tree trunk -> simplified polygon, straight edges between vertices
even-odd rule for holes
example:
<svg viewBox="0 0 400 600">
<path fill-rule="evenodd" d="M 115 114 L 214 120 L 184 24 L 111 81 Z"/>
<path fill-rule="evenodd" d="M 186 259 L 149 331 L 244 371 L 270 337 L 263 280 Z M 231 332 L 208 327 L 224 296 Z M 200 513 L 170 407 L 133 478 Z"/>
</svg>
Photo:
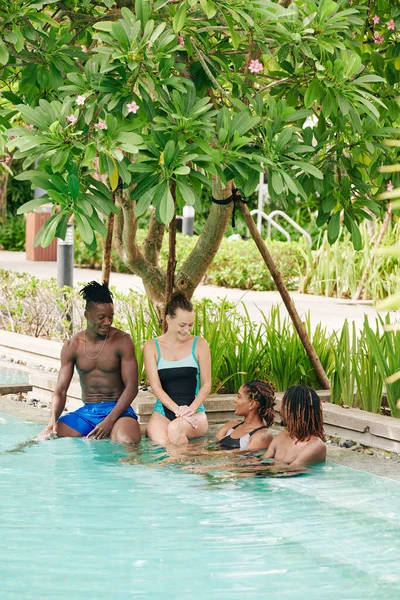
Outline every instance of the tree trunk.
<svg viewBox="0 0 400 600">
<path fill-rule="evenodd" d="M 165 304 L 166 274 L 158 265 L 158 257 L 164 232 L 164 226 L 156 223 L 153 216 L 150 225 L 150 229 L 143 246 L 139 247 L 136 240 L 137 220 L 134 213 L 135 203 L 130 200 L 126 192 L 122 190 L 116 198 L 116 204 L 119 210 L 115 220 L 114 235 L 115 247 L 121 259 L 133 273 L 141 277 L 147 294 L 152 302 L 160 309 Z M 204 227 L 196 245 L 175 276 L 175 285 L 190 299 L 205 274 L 219 247 L 233 210 L 233 203 L 225 205 L 218 205 L 213 203 Z M 219 200 L 229 198 L 232 194 L 232 181 L 224 189 L 218 181 L 213 183 L 213 197 Z"/>
<path fill-rule="evenodd" d="M 372 247 L 370 257 L 365 267 L 358 287 L 352 299 L 354 302 L 360 299 L 362 293 L 367 280 L 367 277 L 375 257 L 376 251 L 381 243 L 389 224 L 392 217 L 392 205 L 393 204 L 389 203 L 385 217 L 378 235 Z"/>
<path fill-rule="evenodd" d="M 169 250 L 166 278 L 165 295 L 165 306 L 170 300 L 173 292 L 176 263 L 176 201 L 175 190 L 176 184 L 172 181 L 170 189 L 174 204 L 174 215 L 169 225 Z M 163 332 L 167 332 L 167 323 L 164 318 L 163 325 Z"/>
<path fill-rule="evenodd" d="M 111 262 L 112 246 L 114 223 L 114 213 L 112 212 L 107 218 L 107 235 L 103 243 L 102 268 L 102 282 L 108 284 L 109 286 L 111 267 Z"/>
<path fill-rule="evenodd" d="M 176 285 L 190 299 L 197 287 L 200 283 L 219 248 L 233 210 L 233 202 L 226 205 L 220 205 L 212 203 L 209 214 L 201 235 L 192 251 L 179 270 L 176 276 Z M 220 181 L 213 181 L 213 197 L 217 200 L 225 200 L 232 197 L 233 181 L 228 182 L 226 186 L 222 187 Z"/>
<path fill-rule="evenodd" d="M 248 228 L 273 278 L 287 310 L 313 367 L 323 389 L 330 389 L 330 383 L 328 378 L 314 349 L 293 302 L 288 292 L 281 275 L 275 264 L 273 259 L 256 227 L 249 210 L 245 204 L 239 201 L 238 205 Z"/>
<path fill-rule="evenodd" d="M 7 219 L 7 187 L 9 175 L 5 170 L 0 176 L 0 224 L 4 224 Z M 8 164 L 10 167 L 11 163 L 11 159 Z"/>
</svg>

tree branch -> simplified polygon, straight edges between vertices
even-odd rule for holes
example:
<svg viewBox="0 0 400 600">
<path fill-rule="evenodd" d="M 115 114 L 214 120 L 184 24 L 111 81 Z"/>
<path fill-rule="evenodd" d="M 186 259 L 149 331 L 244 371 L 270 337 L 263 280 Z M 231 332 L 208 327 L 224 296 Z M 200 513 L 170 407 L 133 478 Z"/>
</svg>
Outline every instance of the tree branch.
<svg viewBox="0 0 400 600">
<path fill-rule="evenodd" d="M 135 203 L 123 197 L 123 193 L 116 196 L 116 204 L 119 210 L 115 223 L 115 246 L 121 259 L 133 273 L 137 275 L 142 279 L 145 290 L 152 302 L 159 306 L 164 300 L 166 276 L 164 272 L 145 258 L 140 250 L 136 240 L 136 235 L 138 223 L 134 213 Z"/>
<path fill-rule="evenodd" d="M 226 98 L 231 105 L 231 99 L 227 93 L 223 88 L 218 82 L 214 76 L 206 63 L 205 57 L 193 42 L 191 39 L 192 46 L 203 68 L 207 75 L 217 88 L 220 92 L 222 96 Z"/>
<path fill-rule="evenodd" d="M 150 219 L 149 229 L 145 239 L 142 245 L 142 249 L 145 259 L 157 266 L 165 230 L 165 225 L 158 222 L 156 218 L 156 212 L 154 208 L 153 210 Z"/>
<path fill-rule="evenodd" d="M 210 211 L 202 233 L 192 251 L 185 261 L 176 275 L 175 281 L 176 287 L 183 291 L 188 298 L 190 298 L 201 281 L 219 248 L 223 236 L 233 210 L 233 203 L 226 205 L 219 205 L 212 203 Z M 229 198 L 232 194 L 233 183 L 231 180 L 223 190 L 218 182 L 213 183 L 213 197 L 218 200 Z"/>
</svg>

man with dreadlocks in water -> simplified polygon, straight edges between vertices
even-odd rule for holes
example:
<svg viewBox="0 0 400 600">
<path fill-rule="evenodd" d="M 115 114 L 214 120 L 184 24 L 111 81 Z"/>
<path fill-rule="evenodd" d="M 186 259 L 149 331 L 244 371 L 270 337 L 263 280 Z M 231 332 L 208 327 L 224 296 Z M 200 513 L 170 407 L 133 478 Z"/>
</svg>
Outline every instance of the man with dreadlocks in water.
<svg viewBox="0 0 400 600">
<path fill-rule="evenodd" d="M 281 467 L 286 470 L 297 470 L 309 465 L 324 462 L 326 458 L 326 447 L 324 442 L 323 417 L 320 398 L 314 390 L 304 385 L 298 385 L 290 388 L 286 391 L 283 398 L 280 412 L 286 431 L 279 433 L 273 440 L 263 458 L 274 459 L 274 469 Z"/>
<path fill-rule="evenodd" d="M 50 421 L 40 437 L 49 437 L 54 434 L 60 437 L 86 437 L 92 439 L 110 438 L 115 441 L 125 443 L 136 443 L 140 441 L 141 433 L 136 414 L 130 406 L 138 391 L 137 363 L 134 346 L 130 336 L 117 328 L 112 327 L 114 312 L 112 295 L 107 285 L 91 281 L 80 292 L 86 302 L 85 315 L 88 326 L 64 343 L 61 354 L 61 366 L 52 404 Z M 73 376 L 75 366 L 79 375 L 84 406 L 61 417 L 66 401 L 67 392 Z"/>
</svg>

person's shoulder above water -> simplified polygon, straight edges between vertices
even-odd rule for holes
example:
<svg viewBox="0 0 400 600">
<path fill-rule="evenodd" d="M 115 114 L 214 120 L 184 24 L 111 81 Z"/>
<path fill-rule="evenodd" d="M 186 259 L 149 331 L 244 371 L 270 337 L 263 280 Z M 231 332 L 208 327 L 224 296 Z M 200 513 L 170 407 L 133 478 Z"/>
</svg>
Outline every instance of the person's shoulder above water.
<svg viewBox="0 0 400 600">
<path fill-rule="evenodd" d="M 291 466 L 317 464 L 326 460 L 326 446 L 324 442 L 319 436 L 311 435 L 308 439 L 302 440 L 291 437 L 287 431 L 284 431 L 275 436 L 264 458 L 272 458 L 279 463 L 281 462 Z"/>
</svg>

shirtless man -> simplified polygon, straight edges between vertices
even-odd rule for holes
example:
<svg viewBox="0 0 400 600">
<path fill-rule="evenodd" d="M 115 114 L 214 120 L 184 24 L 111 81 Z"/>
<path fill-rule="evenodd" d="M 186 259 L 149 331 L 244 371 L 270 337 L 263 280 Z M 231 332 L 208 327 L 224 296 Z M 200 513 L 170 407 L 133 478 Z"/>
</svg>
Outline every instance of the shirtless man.
<svg viewBox="0 0 400 600">
<path fill-rule="evenodd" d="M 314 390 L 304 385 L 298 385 L 290 388 L 285 392 L 280 411 L 286 431 L 279 433 L 273 440 L 263 458 L 274 459 L 274 468 L 281 467 L 287 470 L 296 470 L 312 464 L 324 462 L 326 458 L 326 447 L 324 442 L 323 417 L 320 398 Z"/>
<path fill-rule="evenodd" d="M 102 439 L 108 437 L 112 440 L 123 443 L 138 443 L 141 438 L 140 426 L 131 405 L 138 392 L 137 364 L 133 342 L 129 335 L 112 326 L 114 311 L 112 295 L 106 284 L 101 285 L 94 281 L 85 286 L 80 292 L 86 302 L 85 316 L 87 320 L 87 327 L 64 344 L 61 354 L 61 366 L 52 404 L 50 421 L 40 437 L 49 437 L 54 434 L 60 437 L 86 437 L 92 439 Z M 84 406 L 73 412 L 60 417 L 65 406 L 67 391 L 73 376 L 75 366 L 79 374 Z"/>
</svg>

